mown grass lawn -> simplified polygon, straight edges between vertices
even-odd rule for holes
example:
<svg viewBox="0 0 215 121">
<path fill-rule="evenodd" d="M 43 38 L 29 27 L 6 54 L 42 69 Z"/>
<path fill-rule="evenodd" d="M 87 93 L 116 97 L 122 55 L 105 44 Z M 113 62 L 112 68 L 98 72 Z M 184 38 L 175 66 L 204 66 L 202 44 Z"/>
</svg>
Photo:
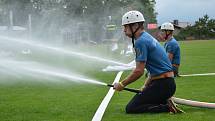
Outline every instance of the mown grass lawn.
<svg viewBox="0 0 215 121">
<path fill-rule="evenodd" d="M 56 83 L 48 82 L 45 80 L 41 82 L 40 78 L 21 78 L 5 77 L 0 79 L 0 120 L 3 121 L 74 121 L 87 121 L 91 120 L 94 114 L 107 92 L 109 88 L 97 85 L 78 83 L 72 83 L 66 80 L 62 80 L 62 83 Z M 131 115 L 125 114 L 124 108 L 134 94 L 129 92 L 123 91 L 114 95 L 107 109 L 103 118 L 104 121 L 117 121 L 121 120 L 126 121 L 190 121 L 213 121 L 214 120 L 215 109 L 209 109 L 197 108 L 186 106 L 179 106 L 187 113 L 178 115 L 172 115 L 167 113 L 157 114 L 138 114 Z M 215 41 L 209 40 L 205 41 L 201 40 L 199 41 L 192 41 L 180 42 L 182 53 L 182 64 L 180 70 L 180 74 L 205 73 L 215 73 Z M 177 87 L 176 97 L 201 101 L 211 102 L 215 102 L 215 76 L 205 76 L 203 77 L 182 77 L 176 79 Z M 91 78 L 108 83 L 112 83 L 116 75 L 115 71 L 110 73 L 101 71 L 107 64 L 102 63 L 85 59 L 67 57 L 62 59 L 51 61 L 52 65 L 56 65 L 59 67 L 65 67 Z M 142 78 L 128 86 L 134 88 L 139 88 L 143 83 L 144 78 Z M 108 54 L 108 57 L 115 57 L 115 61 L 118 58 L 117 53 L 112 54 Z M 124 57 L 118 57 L 125 62 L 130 62 Z M 124 72 L 123 77 L 124 77 L 130 72 Z M 99 47 L 98 49 L 102 51 L 106 51 Z M 47 58 L 48 63 L 50 58 Z"/>
</svg>

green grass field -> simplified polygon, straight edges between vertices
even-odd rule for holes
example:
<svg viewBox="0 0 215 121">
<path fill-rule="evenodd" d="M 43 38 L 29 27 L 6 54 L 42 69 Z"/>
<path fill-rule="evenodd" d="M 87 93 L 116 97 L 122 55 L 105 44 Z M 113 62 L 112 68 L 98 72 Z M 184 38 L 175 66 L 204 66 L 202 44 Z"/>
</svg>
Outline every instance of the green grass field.
<svg viewBox="0 0 215 121">
<path fill-rule="evenodd" d="M 66 80 L 62 80 L 64 83 L 53 83 L 45 81 L 45 80 L 41 82 L 40 78 L 19 78 L 7 77 L 1 78 L 0 76 L 0 121 L 90 121 L 101 102 L 109 89 L 109 88 L 98 85 L 79 83 L 72 83 Z M 196 108 L 187 106 L 179 106 L 187 113 L 183 114 L 172 115 L 167 113 L 157 114 L 126 114 L 124 109 L 129 100 L 131 99 L 134 94 L 129 92 L 123 91 L 114 95 L 107 109 L 103 118 L 103 121 L 171 121 L 213 121 L 214 119 L 215 109 Z M 192 41 L 180 42 L 182 54 L 182 62 L 180 70 L 180 74 L 207 73 L 215 73 L 215 40 L 206 41 L 200 40 L 202 41 Z M 203 77 L 181 77 L 176 79 L 177 86 L 176 97 L 201 101 L 211 102 L 215 102 L 215 76 L 205 76 Z M 101 71 L 107 64 L 96 62 L 98 61 L 87 61 L 84 59 L 76 59 L 67 57 L 69 58 L 58 59 L 52 60 L 50 63 L 58 65 L 60 67 L 66 67 L 75 70 L 88 77 L 108 83 L 112 83 L 116 75 L 115 71 L 110 73 Z M 138 88 L 142 86 L 144 78 L 142 78 L 128 86 L 134 88 Z M 108 57 L 113 57 L 118 58 L 117 54 L 108 54 Z M 125 57 L 118 57 L 128 63 L 131 57 L 125 61 Z M 124 72 L 123 77 L 124 77 L 130 72 Z M 62 61 L 65 63 L 60 63 Z"/>
</svg>

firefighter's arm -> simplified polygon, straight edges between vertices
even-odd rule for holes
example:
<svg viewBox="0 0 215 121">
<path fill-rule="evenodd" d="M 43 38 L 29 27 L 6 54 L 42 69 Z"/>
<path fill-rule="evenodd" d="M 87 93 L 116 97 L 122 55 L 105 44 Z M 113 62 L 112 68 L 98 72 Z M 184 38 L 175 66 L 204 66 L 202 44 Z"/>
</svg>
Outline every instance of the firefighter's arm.
<svg viewBox="0 0 215 121">
<path fill-rule="evenodd" d="M 171 53 L 168 53 L 168 56 L 171 62 L 173 60 L 173 56 L 175 56 Z"/>
<path fill-rule="evenodd" d="M 135 81 L 141 77 L 144 73 L 145 63 L 143 62 L 136 62 L 136 67 L 128 77 L 122 81 L 118 83 L 115 83 L 114 85 L 114 89 L 118 91 L 119 91 L 123 90 L 124 87 Z"/>
</svg>

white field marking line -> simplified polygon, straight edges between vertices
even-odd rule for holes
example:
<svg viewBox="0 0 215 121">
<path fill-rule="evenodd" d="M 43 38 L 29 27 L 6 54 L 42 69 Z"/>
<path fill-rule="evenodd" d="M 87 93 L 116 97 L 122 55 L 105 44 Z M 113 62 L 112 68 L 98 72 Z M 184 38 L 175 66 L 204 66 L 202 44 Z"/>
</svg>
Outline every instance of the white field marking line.
<svg viewBox="0 0 215 121">
<path fill-rule="evenodd" d="M 94 115 L 93 119 L 91 120 L 94 121 L 101 121 L 101 120 L 108 105 L 115 91 L 113 88 L 114 87 L 111 87 L 107 94 L 101 103 L 99 107 Z M 122 75 L 123 71 L 119 71 L 121 72 L 118 72 L 116 77 L 113 83 L 113 84 L 117 82 L 119 82 L 120 79 Z"/>
<path fill-rule="evenodd" d="M 215 73 L 204 73 L 200 74 L 193 74 L 183 75 L 179 75 L 183 77 L 194 76 L 202 76 L 215 75 Z"/>
</svg>

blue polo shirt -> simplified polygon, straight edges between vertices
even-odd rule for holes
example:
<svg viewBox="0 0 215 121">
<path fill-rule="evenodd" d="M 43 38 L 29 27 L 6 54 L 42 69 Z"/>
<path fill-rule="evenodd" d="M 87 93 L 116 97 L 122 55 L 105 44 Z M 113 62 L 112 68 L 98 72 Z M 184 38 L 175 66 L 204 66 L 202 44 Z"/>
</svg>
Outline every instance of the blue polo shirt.
<svg viewBox="0 0 215 121">
<path fill-rule="evenodd" d="M 176 39 L 173 38 L 171 39 L 164 44 L 164 48 L 165 48 L 167 53 L 169 53 L 173 54 L 173 60 L 170 62 L 173 64 L 178 64 L 179 66 L 180 62 L 180 48 L 178 42 L 177 43 Z"/>
<path fill-rule="evenodd" d="M 170 61 L 167 55 L 167 54 L 164 49 L 156 39 L 151 36 L 151 35 L 146 32 L 142 32 L 140 37 L 136 40 L 135 41 L 136 60 L 138 62 L 145 62 L 145 66 L 146 68 L 149 72 L 151 76 L 156 76 L 166 72 L 172 71 L 172 66 Z"/>
</svg>

